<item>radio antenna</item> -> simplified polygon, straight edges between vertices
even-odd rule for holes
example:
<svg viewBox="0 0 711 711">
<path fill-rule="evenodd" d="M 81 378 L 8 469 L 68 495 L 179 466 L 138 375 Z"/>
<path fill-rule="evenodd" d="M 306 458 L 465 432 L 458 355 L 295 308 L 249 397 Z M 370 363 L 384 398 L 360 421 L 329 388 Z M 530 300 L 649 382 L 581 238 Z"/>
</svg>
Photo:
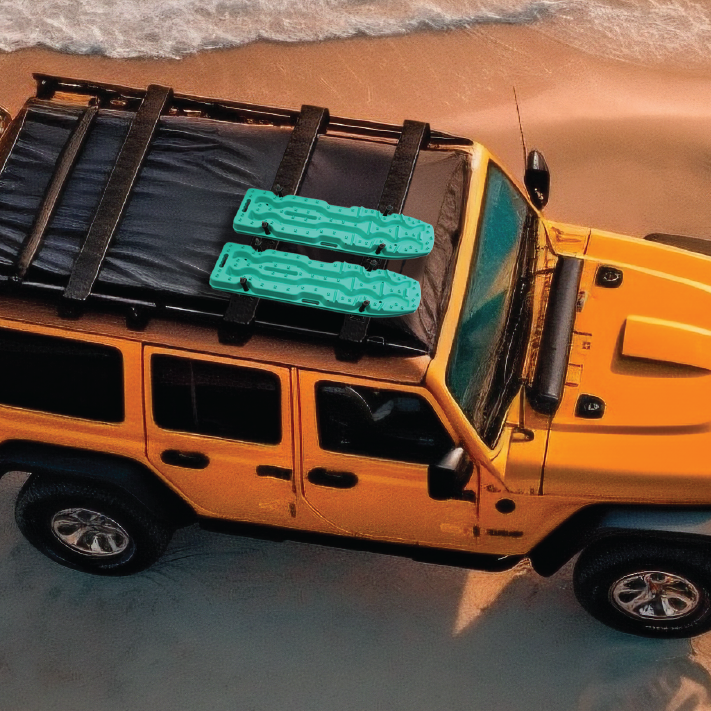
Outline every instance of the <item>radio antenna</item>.
<svg viewBox="0 0 711 711">
<path fill-rule="evenodd" d="M 523 131 L 521 118 L 519 106 L 517 98 L 515 86 L 513 86 L 513 90 L 516 108 L 518 119 L 519 126 L 523 149 L 524 165 L 524 170 L 527 163 L 527 153 L 525 139 Z"/>
</svg>

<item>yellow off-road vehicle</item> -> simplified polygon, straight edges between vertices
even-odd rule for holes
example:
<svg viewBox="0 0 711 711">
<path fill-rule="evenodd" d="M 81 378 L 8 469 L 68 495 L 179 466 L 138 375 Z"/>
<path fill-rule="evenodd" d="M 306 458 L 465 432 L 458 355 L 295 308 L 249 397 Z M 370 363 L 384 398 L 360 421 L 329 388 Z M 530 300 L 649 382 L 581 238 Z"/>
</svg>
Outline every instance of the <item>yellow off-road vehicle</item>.
<svg viewBox="0 0 711 711">
<path fill-rule="evenodd" d="M 598 619 L 625 631 L 656 637 L 690 636 L 711 628 L 711 249 L 703 240 L 661 234 L 643 240 L 552 222 L 542 216 L 550 179 L 541 153 L 530 153 L 523 190 L 482 146 L 411 121 L 399 126 L 333 117 L 323 108 L 304 106 L 300 112 L 183 95 L 156 85 L 145 90 L 37 75 L 37 93 L 4 128 L 0 150 L 0 471 L 30 472 L 16 503 L 17 522 L 30 543 L 59 563 L 88 572 L 120 575 L 144 569 L 163 553 L 175 528 L 196 521 L 250 535 L 315 541 L 479 569 L 504 570 L 527 557 L 538 574 L 551 575 L 576 554 L 575 591 L 582 605 Z M 429 255 L 407 260 L 378 249 L 364 256 L 278 241 L 266 221 L 262 236 L 236 233 L 231 223 L 250 188 L 415 219 L 433 228 L 434 243 Z M 386 272 L 417 286 L 422 296 L 415 312 L 381 317 L 367 298 L 354 311 L 332 311 L 306 297 L 259 298 L 244 276 L 232 292 L 212 289 L 209 278 L 226 242 L 308 265 L 346 263 L 368 280 Z"/>
</svg>

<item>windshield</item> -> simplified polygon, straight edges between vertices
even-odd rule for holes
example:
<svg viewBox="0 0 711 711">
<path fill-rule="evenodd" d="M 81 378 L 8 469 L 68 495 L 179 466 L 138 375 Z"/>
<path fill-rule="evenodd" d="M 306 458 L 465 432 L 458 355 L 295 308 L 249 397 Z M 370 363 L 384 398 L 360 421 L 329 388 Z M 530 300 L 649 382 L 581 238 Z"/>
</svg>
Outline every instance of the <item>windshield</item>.
<svg viewBox="0 0 711 711">
<path fill-rule="evenodd" d="M 535 247 L 536 215 L 511 182 L 495 164 L 490 162 L 485 189 L 483 213 L 480 222 L 476 249 L 467 292 L 446 375 L 447 387 L 486 444 L 493 447 L 500 433 L 507 408 L 520 384 L 523 357 L 530 332 L 530 290 L 532 257 Z"/>
</svg>

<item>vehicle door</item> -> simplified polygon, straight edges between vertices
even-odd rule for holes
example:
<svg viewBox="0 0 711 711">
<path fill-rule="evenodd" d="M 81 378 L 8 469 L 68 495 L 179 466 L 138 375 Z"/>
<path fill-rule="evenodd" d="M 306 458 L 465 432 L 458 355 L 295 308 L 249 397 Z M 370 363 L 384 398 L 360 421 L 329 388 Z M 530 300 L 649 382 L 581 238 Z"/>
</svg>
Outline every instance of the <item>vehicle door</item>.
<svg viewBox="0 0 711 711">
<path fill-rule="evenodd" d="M 467 486 L 469 500 L 437 501 L 429 497 L 427 483 L 428 465 L 439 461 L 456 446 L 454 434 L 431 395 L 422 389 L 403 386 L 393 386 L 347 377 L 340 378 L 302 370 L 298 374 L 302 424 L 303 494 L 307 503 L 328 522 L 345 532 L 379 539 L 464 549 L 473 549 L 477 510 L 474 500 L 477 478 L 475 470 Z"/>
<path fill-rule="evenodd" d="M 203 515 L 273 525 L 289 525 L 295 514 L 290 375 L 288 369 L 160 348 L 148 347 L 144 349 L 147 449 L 148 459 Z"/>
</svg>

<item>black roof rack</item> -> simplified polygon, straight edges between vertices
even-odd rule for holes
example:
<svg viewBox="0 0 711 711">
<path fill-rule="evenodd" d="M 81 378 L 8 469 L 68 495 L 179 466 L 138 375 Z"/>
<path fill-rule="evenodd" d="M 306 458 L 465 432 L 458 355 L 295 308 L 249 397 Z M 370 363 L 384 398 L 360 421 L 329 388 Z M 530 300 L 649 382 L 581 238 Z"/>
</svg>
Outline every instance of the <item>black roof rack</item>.
<svg viewBox="0 0 711 711">
<path fill-rule="evenodd" d="M 347 134 L 390 143 L 398 140 L 378 206 L 382 212 L 402 212 L 420 149 L 429 146 L 472 145 L 470 140 L 430 130 L 428 124 L 406 121 L 402 126 L 330 117 L 327 109 L 303 105 L 301 112 L 178 94 L 166 87 L 152 85 L 146 90 L 37 74 L 37 99 L 30 101 L 12 130 L 12 145 L 5 145 L 1 163 L 4 167 L 19 135 L 33 101 L 67 101 L 86 105 L 72 110 L 77 118 L 57 159 L 33 223 L 11 265 L 0 264 L 0 282 L 25 290 L 59 295 L 61 316 L 78 317 L 87 302 L 121 308 L 126 314 L 128 328 L 142 329 L 153 314 L 163 313 L 216 323 L 221 338 L 235 343 L 245 339 L 254 327 L 335 340 L 339 353 L 347 358 L 358 357 L 365 347 L 406 355 L 428 354 L 429 348 L 413 334 L 384 322 L 391 319 L 377 319 L 378 325 L 369 330 L 369 319 L 322 312 L 303 307 L 263 302 L 257 313 L 257 299 L 250 296 L 194 295 L 115 284 L 97 280 L 113 237 L 118 228 L 162 116 L 196 116 L 247 124 L 294 127 L 271 188 L 279 194 L 297 194 L 320 134 Z M 69 276 L 54 275 L 33 266 L 61 198 L 102 108 L 133 113 L 131 123 Z M 257 237 L 259 249 L 276 247 L 275 241 Z M 386 262 L 371 259 L 369 264 L 372 269 Z"/>
<path fill-rule="evenodd" d="M 204 97 L 174 92 L 168 112 L 173 115 L 184 115 L 255 124 L 267 124 L 279 126 L 294 126 L 300 112 L 289 109 L 229 100 Z M 136 111 L 147 90 L 106 83 L 87 81 L 34 72 L 33 76 L 37 83 L 36 98 L 50 100 L 64 96 L 84 97 L 99 107 L 119 110 Z M 371 139 L 397 140 L 402 133 L 402 126 L 393 124 L 334 116 L 330 116 L 328 132 L 362 136 Z M 429 143 L 445 146 L 473 146 L 471 139 L 440 131 L 432 130 Z"/>
</svg>

